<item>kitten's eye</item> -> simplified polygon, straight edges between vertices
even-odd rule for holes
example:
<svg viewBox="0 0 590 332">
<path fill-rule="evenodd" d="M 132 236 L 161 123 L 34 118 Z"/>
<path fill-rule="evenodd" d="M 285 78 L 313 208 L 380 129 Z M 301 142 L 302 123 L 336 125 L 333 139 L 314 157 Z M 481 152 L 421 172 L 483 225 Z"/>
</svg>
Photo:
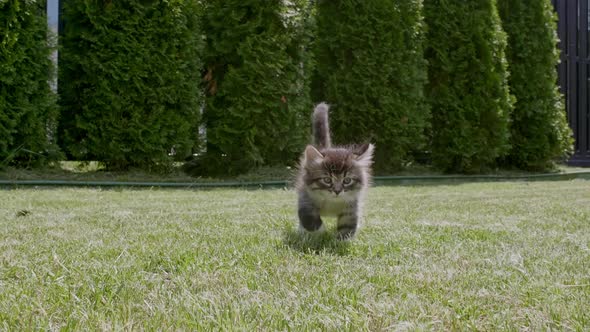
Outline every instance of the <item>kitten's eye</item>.
<svg viewBox="0 0 590 332">
<path fill-rule="evenodd" d="M 343 184 L 347 185 L 350 184 L 351 184 L 352 180 L 351 178 L 347 177 L 346 176 L 343 180 Z"/>
<path fill-rule="evenodd" d="M 332 182 L 332 178 L 330 177 L 324 177 L 322 180 L 323 182 L 327 184 L 331 184 Z"/>
</svg>

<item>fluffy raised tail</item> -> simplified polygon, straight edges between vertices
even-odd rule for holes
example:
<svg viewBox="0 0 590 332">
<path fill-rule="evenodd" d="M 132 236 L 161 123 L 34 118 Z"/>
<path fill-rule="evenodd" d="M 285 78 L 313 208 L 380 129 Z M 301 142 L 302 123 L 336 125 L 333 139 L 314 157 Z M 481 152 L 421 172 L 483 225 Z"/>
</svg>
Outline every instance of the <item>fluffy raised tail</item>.
<svg viewBox="0 0 590 332">
<path fill-rule="evenodd" d="M 315 107 L 313 114 L 313 130 L 314 144 L 318 149 L 330 148 L 331 146 L 330 130 L 329 126 L 328 115 L 329 107 L 326 103 L 322 102 Z"/>
</svg>

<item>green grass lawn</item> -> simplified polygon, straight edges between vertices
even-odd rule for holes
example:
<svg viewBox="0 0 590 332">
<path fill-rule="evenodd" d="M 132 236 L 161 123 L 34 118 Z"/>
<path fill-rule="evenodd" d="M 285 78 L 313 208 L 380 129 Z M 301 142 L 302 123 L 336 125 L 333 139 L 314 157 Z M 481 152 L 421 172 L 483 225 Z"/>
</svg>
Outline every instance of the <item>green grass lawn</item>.
<svg viewBox="0 0 590 332">
<path fill-rule="evenodd" d="M 28 189 L 0 190 L 0 330 L 66 329 L 81 330 L 353 330 L 548 330 L 590 330 L 590 181 L 576 180 L 555 182 L 513 182 L 426 186 L 377 187 L 371 190 L 366 210 L 366 221 L 355 241 L 338 243 L 332 235 L 334 220 L 328 220 L 329 232 L 316 238 L 301 237 L 296 233 L 295 194 L 289 190 L 221 190 L 199 191 L 167 190 Z"/>
</svg>

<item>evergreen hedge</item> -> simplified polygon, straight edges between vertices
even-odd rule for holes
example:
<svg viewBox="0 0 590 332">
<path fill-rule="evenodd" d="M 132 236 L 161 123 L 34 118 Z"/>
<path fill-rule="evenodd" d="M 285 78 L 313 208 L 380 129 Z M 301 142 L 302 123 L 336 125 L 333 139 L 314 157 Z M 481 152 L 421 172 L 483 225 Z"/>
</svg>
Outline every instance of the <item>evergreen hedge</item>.
<svg viewBox="0 0 590 332">
<path fill-rule="evenodd" d="M 45 11 L 45 1 L 0 0 L 0 73 L 0 167 L 9 164 L 29 167 L 45 163 L 58 156 L 52 137 L 57 115 L 56 98 L 48 83 L 51 73 L 52 64 L 49 58 L 51 50 L 47 41 L 48 33 Z"/>
<path fill-rule="evenodd" d="M 423 57 L 423 33 L 422 0 L 401 0 L 397 1 L 381 0 L 364 1 L 360 0 L 319 0 L 317 8 L 317 37 L 315 50 L 317 66 L 312 88 L 314 101 L 325 101 L 331 104 L 331 125 L 335 143 L 356 143 L 370 140 L 376 144 L 375 168 L 379 173 L 398 169 L 410 159 L 413 152 L 424 148 L 425 138 L 424 131 L 429 125 L 429 111 L 424 95 L 424 86 L 426 82 L 426 64 Z"/>
<path fill-rule="evenodd" d="M 81 160 L 97 160 L 103 163 L 110 169 L 125 169 L 132 167 L 147 169 L 169 165 L 172 159 L 169 155 L 174 150 L 176 159 L 182 159 L 192 154 L 198 143 L 198 129 L 202 99 L 200 89 L 200 53 L 202 45 L 202 36 L 200 30 L 200 5 L 198 0 L 133 0 L 111 1 L 69 0 L 64 3 L 64 29 L 60 68 L 60 86 L 62 111 L 61 132 L 64 149 L 74 158 Z"/>
<path fill-rule="evenodd" d="M 207 2 L 204 20 L 204 30 L 207 41 L 204 60 L 206 71 L 204 77 L 206 103 L 204 115 L 207 131 L 207 154 L 194 163 L 191 173 L 226 174 L 237 174 L 257 166 L 288 164 L 297 159 L 308 137 L 309 118 L 312 109 L 309 97 L 307 80 L 309 63 L 304 47 L 309 39 L 306 27 L 309 15 L 307 1 L 255 0 L 212 0 Z"/>
<path fill-rule="evenodd" d="M 558 88 L 556 67 L 559 61 L 559 51 L 557 47 L 556 24 L 556 16 L 550 0 L 527 1 L 523 0 L 499 0 L 498 5 L 504 28 L 508 36 L 507 56 L 511 74 L 509 81 L 511 90 L 516 98 L 515 108 L 512 113 L 511 134 L 512 149 L 506 161 L 511 165 L 528 170 L 543 170 L 552 166 L 552 162 L 567 155 L 571 150 L 572 144 L 571 131 L 567 123 L 563 100 Z"/>
<path fill-rule="evenodd" d="M 509 94 L 507 65 L 505 56 L 506 40 L 494 0 L 451 1 L 439 0 L 425 1 L 425 17 L 428 27 L 428 47 L 426 51 L 426 57 L 429 62 L 429 84 L 427 89 L 432 110 L 432 158 L 435 165 L 448 172 L 479 172 L 495 166 L 499 157 L 504 156 L 510 147 L 509 142 L 509 118 L 514 98 Z"/>
</svg>

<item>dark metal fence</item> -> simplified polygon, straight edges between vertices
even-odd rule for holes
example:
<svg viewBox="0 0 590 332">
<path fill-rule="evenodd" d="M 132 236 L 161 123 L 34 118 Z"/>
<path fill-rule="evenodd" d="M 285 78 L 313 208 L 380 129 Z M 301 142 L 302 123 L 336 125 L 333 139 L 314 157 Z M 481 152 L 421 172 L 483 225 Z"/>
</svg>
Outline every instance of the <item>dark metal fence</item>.
<svg viewBox="0 0 590 332">
<path fill-rule="evenodd" d="M 552 0 L 559 16 L 558 31 L 561 53 L 561 62 L 558 68 L 559 72 L 559 83 L 561 90 L 565 97 L 568 121 L 573 131 L 575 140 L 575 152 L 568 162 L 570 165 L 590 167 L 590 134 L 589 130 L 590 124 L 590 83 L 590 45 L 589 6 L 590 0 Z"/>
</svg>

